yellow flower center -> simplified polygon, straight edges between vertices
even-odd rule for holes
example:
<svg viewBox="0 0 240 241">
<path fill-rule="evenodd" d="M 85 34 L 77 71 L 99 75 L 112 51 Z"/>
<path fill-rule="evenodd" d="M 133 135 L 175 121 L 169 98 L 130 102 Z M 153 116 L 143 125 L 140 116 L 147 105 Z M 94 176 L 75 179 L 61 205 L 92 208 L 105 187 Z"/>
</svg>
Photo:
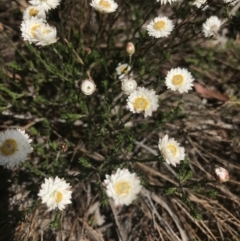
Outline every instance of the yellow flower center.
<svg viewBox="0 0 240 241">
<path fill-rule="evenodd" d="M 31 31 L 32 36 L 35 38 L 36 36 L 35 31 L 36 33 L 37 28 L 39 28 L 40 24 L 35 24 L 37 25 L 32 26 Z"/>
<path fill-rule="evenodd" d="M 37 15 L 39 11 L 37 9 L 33 8 L 31 8 L 29 12 L 29 15 L 32 16 L 36 16 Z"/>
<path fill-rule="evenodd" d="M 171 152 L 172 156 L 176 156 L 177 152 L 177 150 L 176 146 L 175 146 L 171 144 L 170 143 L 167 147 L 167 149 Z"/>
<path fill-rule="evenodd" d="M 111 4 L 106 0 L 100 0 L 99 5 L 100 6 L 106 8 L 110 8 L 111 6 Z"/>
<path fill-rule="evenodd" d="M 163 29 L 164 29 L 164 28 L 166 24 L 166 22 L 162 20 L 155 22 L 153 26 L 154 29 L 159 31 Z"/>
<path fill-rule="evenodd" d="M 62 201 L 63 197 L 63 194 L 61 192 L 57 191 L 55 191 L 54 194 L 55 201 L 58 203 Z"/>
<path fill-rule="evenodd" d="M 51 30 L 50 29 L 46 29 L 42 31 L 42 33 L 43 35 L 51 33 Z"/>
<path fill-rule="evenodd" d="M 5 140 L 0 148 L 1 153 L 6 156 L 10 156 L 14 154 L 18 149 L 17 149 L 18 147 L 17 142 L 13 139 L 9 139 Z"/>
<path fill-rule="evenodd" d="M 139 97 L 137 98 L 136 98 L 133 104 L 134 108 L 138 111 L 141 111 L 146 110 L 149 105 L 149 103 L 147 99 L 143 97 Z"/>
<path fill-rule="evenodd" d="M 175 85 L 181 85 L 183 83 L 184 79 L 182 75 L 175 75 L 172 79 L 172 83 Z"/>
<path fill-rule="evenodd" d="M 124 65 L 125 66 L 121 66 L 120 68 L 120 72 L 126 74 L 128 74 L 128 67 Z"/>
<path fill-rule="evenodd" d="M 129 192 L 131 187 L 130 186 L 129 182 L 125 182 L 127 181 L 123 182 L 118 182 L 115 186 L 115 191 L 116 191 L 118 195 L 127 195 Z"/>
</svg>

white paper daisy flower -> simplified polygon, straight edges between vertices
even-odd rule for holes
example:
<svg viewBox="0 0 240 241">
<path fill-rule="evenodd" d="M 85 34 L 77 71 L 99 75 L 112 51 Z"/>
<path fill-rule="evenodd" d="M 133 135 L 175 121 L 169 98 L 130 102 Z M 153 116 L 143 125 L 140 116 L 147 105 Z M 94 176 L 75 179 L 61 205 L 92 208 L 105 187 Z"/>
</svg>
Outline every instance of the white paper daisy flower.
<svg viewBox="0 0 240 241">
<path fill-rule="evenodd" d="M 205 37 L 209 37 L 213 36 L 216 37 L 219 30 L 221 26 L 221 20 L 216 16 L 211 16 L 211 17 L 207 19 L 205 23 L 204 23 L 202 27 L 203 33 Z"/>
<path fill-rule="evenodd" d="M 158 106 L 159 106 L 158 101 L 158 96 L 157 96 L 155 91 L 153 90 L 149 90 L 143 87 L 139 87 L 131 93 L 128 97 L 127 102 L 127 107 L 131 112 L 135 113 L 139 113 L 144 112 L 144 116 L 145 118 L 148 116 L 152 116 L 152 112 L 157 110 Z"/>
<path fill-rule="evenodd" d="M 130 94 L 135 90 L 136 90 L 137 87 L 137 83 L 134 79 L 130 78 L 131 79 L 126 78 L 122 80 L 122 89 L 124 92 L 125 93 L 129 95 Z"/>
<path fill-rule="evenodd" d="M 21 26 L 21 28 L 22 36 L 25 41 L 29 41 L 31 43 L 38 41 L 38 39 L 36 37 L 36 32 L 38 28 L 44 24 L 44 20 L 36 17 L 31 17 L 33 18 L 27 19 L 22 21 Z"/>
<path fill-rule="evenodd" d="M 114 12 L 118 8 L 118 4 L 112 0 L 92 0 L 92 2 L 90 4 L 95 10 L 103 13 L 110 13 Z"/>
<path fill-rule="evenodd" d="M 42 19 L 46 19 L 46 14 L 45 12 L 41 7 L 37 6 L 30 6 L 26 8 L 23 14 L 23 20 L 27 20 L 33 17 L 36 17 Z"/>
<path fill-rule="evenodd" d="M 86 95 L 90 95 L 94 93 L 96 89 L 96 86 L 93 80 L 87 79 L 85 80 L 83 80 L 81 84 L 81 88 L 82 92 Z"/>
<path fill-rule="evenodd" d="M 45 11 L 47 11 L 51 9 L 55 9 L 60 3 L 61 0 L 30 0 L 29 3 L 35 6 L 37 6 L 41 8 Z"/>
<path fill-rule="evenodd" d="M 224 2 L 225 3 L 226 3 L 232 6 L 236 5 L 240 0 L 223 0 Z"/>
<path fill-rule="evenodd" d="M 106 180 L 105 178 L 104 183 L 106 187 L 106 192 L 108 196 L 109 197 L 113 199 L 115 203 L 115 205 L 130 205 L 136 198 L 138 194 L 141 190 L 142 186 L 140 185 L 140 181 L 138 177 L 137 177 L 135 173 L 130 173 L 129 170 L 125 169 L 117 169 L 116 173 L 111 175 L 106 175 Z"/>
<path fill-rule="evenodd" d="M 116 69 L 118 76 L 119 79 L 124 79 L 122 78 L 129 77 L 127 76 L 132 74 L 130 74 L 131 66 L 126 63 L 124 64 L 119 63 L 117 68 Z"/>
<path fill-rule="evenodd" d="M 149 36 L 151 36 L 157 38 L 165 37 L 169 36 L 172 31 L 174 27 L 173 22 L 168 18 L 164 16 L 162 17 L 160 16 L 155 18 L 147 25 L 147 29 Z"/>
<path fill-rule="evenodd" d="M 15 167 L 19 165 L 27 159 L 28 154 L 32 152 L 33 149 L 30 144 L 32 140 L 29 137 L 25 132 L 24 130 L 16 129 L 8 129 L 1 134 L 0 135 L 0 165 L 2 165 L 10 169 Z"/>
<path fill-rule="evenodd" d="M 181 93 L 187 92 L 192 89 L 193 84 L 192 83 L 194 80 L 191 74 L 187 69 L 181 68 L 177 67 L 179 68 L 174 68 L 170 70 L 167 74 L 165 81 L 167 88 L 172 90 L 175 91 L 177 90 L 178 91 Z"/>
<path fill-rule="evenodd" d="M 52 44 L 56 42 L 57 42 L 58 38 L 57 37 L 57 31 L 55 27 L 48 25 L 50 24 L 44 23 L 43 23 L 36 29 L 35 33 L 36 41 L 36 45 L 39 46 L 44 46 Z"/>
<path fill-rule="evenodd" d="M 202 10 L 206 10 L 208 8 L 208 4 L 206 4 L 207 2 L 207 0 L 196 0 L 193 2 L 193 6 L 194 5 L 198 8 L 202 8 Z"/>
<path fill-rule="evenodd" d="M 178 0 L 157 0 L 157 2 L 160 2 L 163 6 L 163 4 L 167 4 L 167 3 L 171 4 L 176 1 Z"/>
<path fill-rule="evenodd" d="M 179 143 L 177 142 L 172 138 L 168 139 L 168 135 L 166 135 L 161 139 L 159 139 L 159 143 L 158 145 L 159 149 L 165 160 L 168 164 L 173 164 L 171 165 L 176 166 L 176 164 L 179 164 L 181 160 L 184 160 L 185 156 L 185 151 L 183 147 L 180 147 Z"/>
<path fill-rule="evenodd" d="M 65 209 L 65 205 L 71 203 L 71 195 L 72 193 L 70 184 L 65 181 L 64 179 L 60 179 L 59 177 L 55 177 L 55 179 L 51 178 L 45 178 L 45 182 L 41 185 L 41 188 L 38 194 L 38 196 L 42 198 L 42 203 L 46 204 L 48 208 L 48 211 L 58 208 L 60 210 L 61 210 Z"/>
</svg>

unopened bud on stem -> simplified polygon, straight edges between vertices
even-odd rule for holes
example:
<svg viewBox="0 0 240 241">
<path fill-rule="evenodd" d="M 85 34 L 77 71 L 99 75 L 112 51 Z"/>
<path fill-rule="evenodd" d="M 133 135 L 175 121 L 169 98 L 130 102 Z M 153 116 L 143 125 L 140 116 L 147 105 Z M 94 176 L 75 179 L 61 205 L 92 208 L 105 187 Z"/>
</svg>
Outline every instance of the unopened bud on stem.
<svg viewBox="0 0 240 241">
<path fill-rule="evenodd" d="M 133 43 L 132 42 L 128 42 L 127 44 L 126 51 L 129 55 L 130 56 L 132 56 L 135 52 L 135 47 Z"/>
<path fill-rule="evenodd" d="M 215 169 L 216 180 L 220 182 L 220 183 L 225 182 L 229 180 L 229 174 L 227 170 L 224 168 L 220 167 Z"/>
</svg>

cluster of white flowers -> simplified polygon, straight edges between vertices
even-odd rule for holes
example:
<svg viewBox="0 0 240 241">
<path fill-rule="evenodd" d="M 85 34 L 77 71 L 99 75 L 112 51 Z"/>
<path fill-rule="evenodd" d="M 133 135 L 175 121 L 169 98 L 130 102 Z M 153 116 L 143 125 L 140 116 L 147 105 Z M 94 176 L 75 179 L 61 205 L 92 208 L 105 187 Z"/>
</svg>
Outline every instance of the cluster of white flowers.
<svg viewBox="0 0 240 241">
<path fill-rule="evenodd" d="M 26 8 L 23 14 L 23 20 L 21 24 L 21 28 L 22 36 L 24 40 L 29 42 L 30 43 L 34 43 L 38 46 L 44 46 L 49 45 L 54 43 L 58 41 L 57 35 L 57 31 L 55 27 L 49 25 L 46 20 L 46 14 L 50 9 L 54 9 L 55 8 L 60 4 L 60 0 L 31 0 L 30 3 L 32 5 Z"/>
<path fill-rule="evenodd" d="M 116 69 L 118 76 L 118 77 L 121 81 L 122 85 L 122 89 L 124 93 L 128 95 L 127 103 L 127 107 L 131 112 L 136 113 L 144 112 L 144 116 L 147 117 L 147 116 L 151 116 L 153 111 L 156 111 L 158 107 L 158 97 L 155 92 L 154 90 L 149 90 L 143 87 L 138 87 L 137 84 L 136 80 L 132 78 L 131 67 L 129 64 L 125 63 L 123 64 L 119 63 L 117 68 Z M 127 52 L 130 56 L 135 52 L 135 48 L 133 44 L 132 43 L 128 43 L 126 50 Z"/>
<path fill-rule="evenodd" d="M 152 112 L 156 111 L 159 105 L 158 102 L 158 96 L 154 90 L 149 90 L 144 87 L 138 87 L 136 81 L 132 78 L 128 78 L 129 72 L 132 68 L 127 64 L 120 64 L 116 69 L 118 75 L 122 82 L 122 89 L 125 94 L 129 95 L 127 101 L 127 107 L 131 112 L 135 113 L 139 113 L 144 112 L 144 117 L 152 116 Z M 174 68 L 170 70 L 167 74 L 165 81 L 167 88 L 174 91 L 178 91 L 181 93 L 187 92 L 192 89 L 194 79 L 191 74 L 187 69 L 182 68 Z"/>
<path fill-rule="evenodd" d="M 124 64 L 120 63 L 119 63 L 116 69 L 116 70 L 118 77 L 121 81 L 122 86 L 121 87 L 123 92 L 128 95 L 132 93 L 137 88 L 137 84 L 136 80 L 132 78 L 133 74 L 129 71 L 131 71 L 131 67 L 129 64 L 125 63 Z M 126 50 L 130 57 L 132 56 L 135 51 L 135 48 L 133 44 L 132 43 L 128 43 Z"/>
<path fill-rule="evenodd" d="M 131 173 L 126 169 L 117 169 L 116 173 L 109 175 L 105 175 L 106 179 L 104 181 L 103 185 L 105 186 L 108 197 L 113 198 L 115 205 L 130 205 L 136 198 L 140 191 L 142 187 L 140 183 L 140 179 L 136 175 L 135 173 Z M 41 197 L 43 203 L 47 205 L 49 212 L 57 207 L 60 211 L 64 209 L 66 204 L 71 204 L 71 193 L 72 195 L 71 187 L 65 180 L 55 177 L 55 179 L 51 178 L 45 178 L 45 182 L 41 186 L 38 196 Z"/>
<path fill-rule="evenodd" d="M 22 36 L 24 40 L 37 45 L 44 46 L 57 42 L 57 33 L 56 28 L 49 25 L 46 20 L 46 16 L 49 10 L 55 8 L 60 4 L 60 0 L 30 0 L 31 6 L 27 7 L 23 14 L 23 21 L 21 25 Z M 152 115 L 155 110 L 159 107 L 158 96 L 154 90 L 138 86 L 136 81 L 133 77 L 131 66 L 131 58 L 135 51 L 135 47 L 130 41 L 127 45 L 126 50 L 129 56 L 129 63 L 119 63 L 116 69 L 117 75 L 121 82 L 121 89 L 127 96 L 127 108 L 133 113 L 143 113 L 145 118 Z M 114 200 L 115 205 L 129 205 L 136 199 L 142 188 L 140 180 L 135 173 L 131 173 L 128 169 L 118 169 L 114 174 L 106 175 L 103 184 L 106 189 L 106 195 Z M 13 168 L 19 165 L 27 159 L 28 154 L 32 152 L 31 141 L 25 131 L 19 129 L 15 130 L 10 129 L 3 132 L 0 136 L 0 164 L 8 168 Z M 42 199 L 42 203 L 47 205 L 49 211 L 56 209 L 63 210 L 67 204 L 71 204 L 71 198 L 72 192 L 70 184 L 58 177 L 52 178 L 45 178 L 37 195 Z M 186 93 L 192 89 L 194 79 L 191 73 L 187 69 L 178 67 L 169 70 L 165 79 L 165 83 L 168 89 L 181 93 Z M 166 135 L 159 139 L 158 148 L 167 164 L 175 166 L 185 159 L 185 150 L 176 140 Z M 172 20 L 165 16 L 159 16 L 150 21 L 146 28 L 148 35 L 157 38 L 168 37 L 174 29 L 174 25 Z M 215 16 L 211 16 L 202 26 L 202 30 L 205 37 L 216 37 L 221 26 L 221 20 Z M 95 10 L 101 13 L 111 13 L 117 11 L 118 5 L 114 0 L 92 0 L 90 4 Z M 92 78 L 81 81 L 81 91 L 86 95 L 92 95 L 96 90 L 96 86 Z M 229 180 L 229 175 L 226 169 L 220 167 L 215 169 L 216 178 L 220 182 L 224 182 Z M 203 10 L 208 9 L 207 0 L 194 0 L 193 5 Z M 162 4 L 172 3 L 178 0 L 156 0 Z M 240 1 L 240 0 L 224 0 L 224 2 L 233 5 Z"/>
<path fill-rule="evenodd" d="M 106 193 L 108 197 L 113 199 L 116 206 L 125 205 L 129 205 L 136 199 L 142 188 L 140 180 L 135 173 L 131 173 L 128 169 L 120 169 L 118 168 L 116 172 L 111 175 L 105 175 L 105 179 L 103 183 L 106 189 Z M 8 168 L 12 168 L 18 165 L 26 159 L 28 154 L 33 150 L 30 144 L 32 140 L 29 137 L 23 130 L 17 129 L 9 129 L 0 135 L 0 164 Z M 63 210 L 67 204 L 71 204 L 71 198 L 72 192 L 70 184 L 66 182 L 63 178 L 61 179 L 57 176 L 54 178 L 45 178 L 44 183 L 42 183 L 38 195 L 41 199 L 43 204 L 47 206 L 49 211 L 56 209 Z M 183 147 L 180 147 L 179 143 L 172 138 L 169 139 L 167 134 L 161 139 L 160 137 L 158 146 L 160 151 L 167 163 L 175 166 L 180 163 L 180 161 L 185 159 L 185 151 Z M 221 167 L 215 169 L 216 179 L 220 182 L 225 182 L 229 180 L 229 175 L 226 169 Z"/>
<path fill-rule="evenodd" d="M 8 129 L 0 134 L 0 165 L 5 167 L 11 169 L 18 166 L 26 160 L 28 155 L 33 151 L 33 149 L 30 144 L 33 141 L 28 137 L 30 136 L 24 132 L 26 131 L 19 129 Z M 49 210 L 55 209 L 56 207 L 61 210 L 65 208 L 65 205 L 71 203 L 70 198 L 71 200 L 71 195 L 72 191 L 70 190 L 71 186 L 62 179 L 56 177 L 55 179 L 49 178 L 50 179 L 45 179 L 45 183 L 41 184 L 41 189 L 38 195 L 42 198 L 42 203 L 46 203 Z"/>
<path fill-rule="evenodd" d="M 8 168 L 12 168 L 19 165 L 26 160 L 28 154 L 32 152 L 33 149 L 30 144 L 32 141 L 29 137 L 24 130 L 16 129 L 8 129 L 0 135 L 0 164 Z M 106 192 L 108 196 L 114 199 L 116 205 L 129 205 L 134 200 L 141 189 L 140 181 L 135 173 L 131 173 L 126 169 L 118 169 L 116 173 L 110 176 L 106 174 L 106 179 L 104 180 L 104 184 L 106 188 Z M 49 211 L 57 208 L 60 210 L 64 210 L 66 205 L 71 203 L 71 196 L 72 192 L 70 184 L 63 179 L 60 179 L 58 176 L 54 178 L 46 178 L 39 191 L 38 196 L 42 199 L 42 203 L 46 204 Z"/>
<path fill-rule="evenodd" d="M 126 169 L 117 169 L 116 173 L 109 175 L 105 175 L 106 179 L 104 181 L 103 185 L 105 186 L 107 195 L 114 200 L 115 205 L 119 206 L 120 205 L 130 205 L 136 198 L 140 191 L 142 187 L 140 183 L 140 179 L 136 175 L 135 173 L 131 173 Z M 72 195 L 71 187 L 65 180 L 55 177 L 55 179 L 51 178 L 45 178 L 45 182 L 41 186 L 38 196 L 41 197 L 43 203 L 47 205 L 49 212 L 57 207 L 60 211 L 64 209 L 66 204 L 71 204 L 71 193 Z"/>
<path fill-rule="evenodd" d="M 130 65 L 126 63 L 123 64 L 119 63 L 117 68 L 116 69 L 118 76 L 118 77 L 121 81 L 122 85 L 122 88 L 121 86 L 123 92 L 128 95 L 127 102 L 127 109 L 134 113 L 139 113 L 143 112 L 145 118 L 149 116 L 152 116 L 152 112 L 157 110 L 158 106 L 159 106 L 158 101 L 158 96 L 157 96 L 155 91 L 153 90 L 149 90 L 144 87 L 138 87 L 136 80 L 132 78 L 133 73 L 130 73 L 131 69 Z M 131 62 L 131 57 L 135 52 L 135 47 L 133 43 L 129 42 L 126 47 L 126 51 L 129 55 Z"/>
</svg>

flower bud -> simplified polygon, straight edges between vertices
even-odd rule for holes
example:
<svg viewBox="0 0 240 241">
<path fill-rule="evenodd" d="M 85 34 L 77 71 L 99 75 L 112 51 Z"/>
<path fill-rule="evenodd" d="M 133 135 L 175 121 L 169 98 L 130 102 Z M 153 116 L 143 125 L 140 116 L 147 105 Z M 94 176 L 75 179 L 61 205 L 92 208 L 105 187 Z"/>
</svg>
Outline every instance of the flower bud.
<svg viewBox="0 0 240 241">
<path fill-rule="evenodd" d="M 224 182 L 228 181 L 229 179 L 229 174 L 227 170 L 224 168 L 220 167 L 215 169 L 216 180 L 221 183 Z"/>
<path fill-rule="evenodd" d="M 93 80 L 88 79 L 84 79 L 86 80 L 83 80 L 81 84 L 81 88 L 82 92 L 86 95 L 90 95 L 94 93 L 92 92 L 95 92 L 96 88 L 96 86 Z"/>
<path fill-rule="evenodd" d="M 130 79 L 125 78 L 127 79 L 123 79 L 122 84 L 122 89 L 124 92 L 125 93 L 129 95 L 130 94 L 137 88 L 137 83 L 134 79 L 130 78 Z"/>
<path fill-rule="evenodd" d="M 131 57 L 135 52 L 135 47 L 133 43 L 132 42 L 128 42 L 127 44 L 126 51 Z"/>
</svg>

